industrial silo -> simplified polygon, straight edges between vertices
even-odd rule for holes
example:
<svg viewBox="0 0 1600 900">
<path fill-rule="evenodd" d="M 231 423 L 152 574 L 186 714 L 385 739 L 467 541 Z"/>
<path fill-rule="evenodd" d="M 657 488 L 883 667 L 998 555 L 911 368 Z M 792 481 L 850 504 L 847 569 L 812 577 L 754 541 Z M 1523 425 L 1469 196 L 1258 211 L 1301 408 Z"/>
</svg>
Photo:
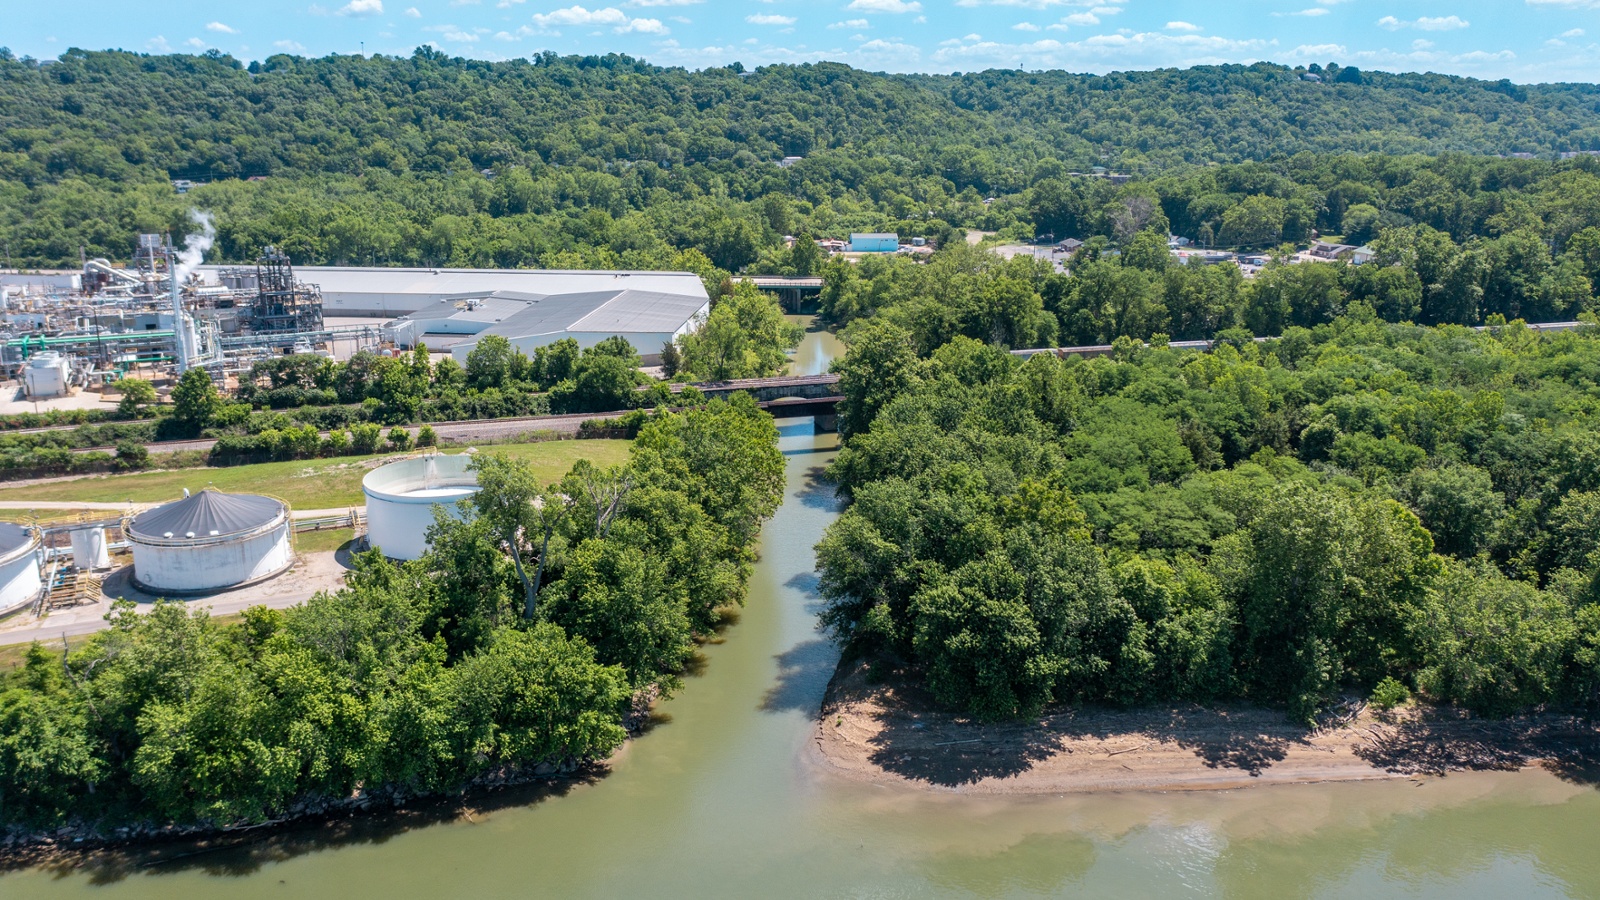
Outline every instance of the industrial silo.
<svg viewBox="0 0 1600 900">
<path fill-rule="evenodd" d="M 104 527 L 95 526 L 71 530 L 69 537 L 74 568 L 85 570 L 101 569 L 110 567 L 110 560 Z"/>
<path fill-rule="evenodd" d="M 458 515 L 456 503 L 478 491 L 476 473 L 467 470 L 472 457 L 466 454 L 450 455 L 433 454 L 392 463 L 373 470 L 363 480 L 368 528 L 368 545 L 380 549 L 389 558 L 403 560 L 417 559 L 427 552 L 426 531 L 434 523 L 433 508 L 441 505 L 454 515 Z"/>
<path fill-rule="evenodd" d="M 134 584 L 145 592 L 168 595 L 198 594 L 243 585 L 276 575 L 289 567 L 293 560 L 288 506 L 279 500 L 263 496 L 225 493 L 210 489 L 140 513 L 123 526 L 134 554 Z"/>
<path fill-rule="evenodd" d="M 43 589 L 38 552 L 40 543 L 37 531 L 12 523 L 0 523 L 0 616 L 24 608 L 37 599 Z"/>
</svg>

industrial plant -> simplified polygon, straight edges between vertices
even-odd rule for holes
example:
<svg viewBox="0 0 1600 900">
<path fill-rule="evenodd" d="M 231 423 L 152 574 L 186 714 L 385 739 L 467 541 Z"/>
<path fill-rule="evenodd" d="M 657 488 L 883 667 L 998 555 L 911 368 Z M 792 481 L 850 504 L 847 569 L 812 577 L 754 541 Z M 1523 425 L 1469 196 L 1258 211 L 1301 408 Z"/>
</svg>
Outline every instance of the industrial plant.
<svg viewBox="0 0 1600 900">
<path fill-rule="evenodd" d="M 207 230 L 179 249 L 167 235 L 140 234 L 127 263 L 85 258 L 80 271 L 0 272 L 0 373 L 19 384 L 21 399 L 37 403 L 136 376 L 159 384 L 192 368 L 204 368 L 220 386 L 268 356 L 312 353 L 342 360 L 361 350 L 409 349 L 419 344 L 463 358 L 484 335 L 502 334 L 524 353 L 569 336 L 586 347 L 613 335 L 626 336 L 650 363 L 663 344 L 695 329 L 709 311 L 709 297 L 699 276 L 688 272 L 514 270 L 362 267 L 295 267 L 286 253 L 270 245 L 249 265 L 201 265 L 202 252 L 210 246 L 210 221 L 197 216 Z"/>
</svg>

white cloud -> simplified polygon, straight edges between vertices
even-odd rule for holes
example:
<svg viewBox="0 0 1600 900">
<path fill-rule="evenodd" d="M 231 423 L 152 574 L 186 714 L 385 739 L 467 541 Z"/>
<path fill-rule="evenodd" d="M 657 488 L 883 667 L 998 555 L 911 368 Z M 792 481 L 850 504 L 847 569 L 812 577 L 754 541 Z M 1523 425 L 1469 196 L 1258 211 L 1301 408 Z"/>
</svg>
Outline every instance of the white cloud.
<svg viewBox="0 0 1600 900">
<path fill-rule="evenodd" d="M 541 31 L 550 31 L 561 26 L 588 27 L 610 27 L 614 33 L 634 33 L 667 34 L 669 29 L 657 18 L 632 18 L 617 8 L 611 7 L 592 10 L 577 5 L 547 13 L 536 13 L 530 18 Z"/>
<path fill-rule="evenodd" d="M 191 37 L 185 41 L 185 44 L 190 47 L 199 50 L 207 49 L 207 43 L 198 37 Z"/>
<path fill-rule="evenodd" d="M 1412 42 L 1412 49 L 1416 51 L 1432 49 L 1436 45 L 1433 41 L 1425 39 L 1417 39 Z"/>
<path fill-rule="evenodd" d="M 219 21 L 214 21 L 209 23 L 205 26 L 206 30 L 214 32 L 233 35 L 238 34 L 237 30 Z"/>
<path fill-rule="evenodd" d="M 956 6 L 973 7 L 985 5 L 1020 7 L 1038 10 L 1059 6 L 1074 7 L 1092 7 L 1096 13 L 1107 14 L 1104 10 L 1115 9 L 1124 0 L 956 0 Z"/>
<path fill-rule="evenodd" d="M 826 29 L 861 29 L 870 27 L 870 22 L 865 19 L 851 19 L 829 24 Z"/>
<path fill-rule="evenodd" d="M 704 2 L 704 0 L 628 0 L 623 5 L 634 8 L 647 7 L 671 7 L 693 5 Z"/>
<path fill-rule="evenodd" d="M 422 14 L 416 7 L 409 7 L 403 13 L 406 17 L 415 18 L 420 18 Z"/>
<path fill-rule="evenodd" d="M 432 25 L 423 27 L 424 31 L 439 32 L 443 40 L 461 43 L 473 43 L 479 40 L 478 34 L 454 25 Z"/>
<path fill-rule="evenodd" d="M 1184 21 L 1172 21 L 1165 24 L 1165 29 L 1170 31 L 1191 32 L 1196 32 L 1202 30 L 1200 26 Z"/>
<path fill-rule="evenodd" d="M 1401 20 L 1391 15 L 1379 19 L 1376 24 L 1380 27 L 1393 31 L 1410 28 L 1427 31 L 1447 31 L 1464 29 L 1470 27 L 1470 22 L 1454 15 L 1443 17 L 1421 17 L 1412 21 Z"/>
<path fill-rule="evenodd" d="M 753 14 L 745 17 L 745 21 L 750 24 L 769 26 L 782 26 L 793 25 L 798 20 L 794 17 L 774 14 Z"/>
<path fill-rule="evenodd" d="M 384 12 L 382 0 L 352 0 L 337 11 L 342 16 L 362 17 L 379 15 Z"/>
<path fill-rule="evenodd" d="M 1600 9 L 1600 0 L 1526 0 L 1527 4 L 1534 7 L 1568 9 Z"/>
<path fill-rule="evenodd" d="M 878 13 L 901 14 L 921 11 L 922 7 L 919 0 L 852 0 L 846 8 L 853 11 L 871 13 Z"/>
<path fill-rule="evenodd" d="M 1329 14 L 1330 10 L 1325 7 L 1314 7 L 1288 14 L 1293 16 L 1316 17 L 1323 16 Z"/>
<path fill-rule="evenodd" d="M 1013 31 L 1014 30 L 1029 32 L 1036 32 L 1041 29 L 1038 25 L 1028 22 L 1021 22 L 1012 26 Z"/>
<path fill-rule="evenodd" d="M 1074 25 L 1081 26 L 1095 25 L 1100 24 L 1101 20 L 1093 11 L 1087 12 L 1069 14 L 1061 19 L 1061 23 L 1070 26 Z"/>
<path fill-rule="evenodd" d="M 156 53 L 164 54 L 172 52 L 169 44 L 164 36 L 159 35 L 145 42 L 146 48 Z"/>
<path fill-rule="evenodd" d="M 1302 45 L 1297 47 L 1288 54 L 1291 59 L 1304 59 L 1319 60 L 1334 57 L 1340 57 L 1348 55 L 1348 49 L 1343 45 L 1332 43 L 1310 45 Z"/>
<path fill-rule="evenodd" d="M 1574 28 L 1560 34 L 1562 38 L 1572 38 L 1583 37 L 1586 33 L 1583 28 Z"/>
<path fill-rule="evenodd" d="M 307 50 L 303 45 L 296 41 L 284 39 L 273 42 L 274 47 L 286 53 L 303 53 Z"/>
<path fill-rule="evenodd" d="M 1137 33 L 1103 34 L 1068 42 L 1048 38 L 1022 44 L 1008 44 L 983 41 L 939 48 L 932 57 L 933 62 L 955 69 L 967 70 L 976 67 L 1093 69 L 1104 70 L 1136 67 L 1185 66 L 1258 61 L 1272 46 L 1272 42 L 1257 39 L 1239 40 L 1191 34 Z"/>
</svg>

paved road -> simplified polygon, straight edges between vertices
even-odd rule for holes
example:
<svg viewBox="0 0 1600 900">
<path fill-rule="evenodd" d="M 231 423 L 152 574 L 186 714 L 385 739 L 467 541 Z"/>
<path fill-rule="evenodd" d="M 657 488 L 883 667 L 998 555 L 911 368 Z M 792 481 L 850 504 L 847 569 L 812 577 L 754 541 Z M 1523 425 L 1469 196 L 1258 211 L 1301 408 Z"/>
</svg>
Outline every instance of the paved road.
<svg viewBox="0 0 1600 900">
<path fill-rule="evenodd" d="M 626 415 L 628 410 L 574 415 L 558 415 L 436 423 L 429 423 L 440 440 L 456 443 L 495 439 L 500 440 L 538 432 L 555 432 L 563 434 L 577 434 L 583 422 L 593 420 L 612 420 Z M 210 450 L 217 441 L 209 439 L 155 442 L 144 445 L 150 453 L 166 453 Z M 78 453 L 115 451 L 113 445 L 76 449 Z M 420 425 L 405 427 L 414 437 L 420 429 Z M 326 437 L 329 432 L 321 432 L 319 436 Z"/>
<path fill-rule="evenodd" d="M 30 643 L 36 641 L 59 644 L 63 637 L 72 638 L 82 637 L 104 629 L 109 625 L 104 619 L 105 609 L 98 604 L 75 610 L 59 611 L 52 614 L 40 625 L 12 630 L 0 631 L 0 646 Z M 208 608 L 214 617 L 238 613 L 251 606 L 263 606 L 280 609 L 297 605 L 310 599 L 317 592 L 305 591 L 264 597 L 256 596 L 207 598 L 189 601 L 196 608 Z M 84 614 L 74 616 L 78 611 Z"/>
<path fill-rule="evenodd" d="M 139 503 L 119 503 L 76 501 L 5 500 L 0 502 L 0 510 L 21 510 L 112 511 L 116 512 L 141 511 L 170 501 Z M 327 518 L 348 515 L 351 509 L 366 510 L 363 506 L 304 510 L 291 510 L 292 519 L 310 519 Z"/>
</svg>

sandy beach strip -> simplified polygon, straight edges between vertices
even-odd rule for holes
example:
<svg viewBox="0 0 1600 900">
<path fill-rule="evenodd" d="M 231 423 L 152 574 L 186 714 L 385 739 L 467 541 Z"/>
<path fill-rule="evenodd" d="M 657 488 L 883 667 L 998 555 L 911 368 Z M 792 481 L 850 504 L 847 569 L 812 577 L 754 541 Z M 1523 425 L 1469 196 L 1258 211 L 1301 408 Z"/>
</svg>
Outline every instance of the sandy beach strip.
<svg viewBox="0 0 1600 900">
<path fill-rule="evenodd" d="M 863 664 L 842 665 L 829 689 L 807 754 L 814 763 L 832 773 L 854 781 L 927 790 L 990 794 L 1051 794 L 1085 792 L 1215 790 L 1261 785 L 1397 779 L 1469 771 L 1511 771 L 1535 765 L 1591 783 L 1600 775 L 1600 731 L 1594 722 L 1571 716 L 1543 715 L 1491 721 L 1444 709 L 1410 708 L 1383 715 L 1355 703 L 1327 727 L 1312 730 L 1292 723 L 1281 711 L 1251 707 L 1178 706 L 1130 710 L 1064 709 L 1016 723 L 984 724 L 939 709 L 925 693 L 897 678 L 869 684 Z"/>
</svg>

